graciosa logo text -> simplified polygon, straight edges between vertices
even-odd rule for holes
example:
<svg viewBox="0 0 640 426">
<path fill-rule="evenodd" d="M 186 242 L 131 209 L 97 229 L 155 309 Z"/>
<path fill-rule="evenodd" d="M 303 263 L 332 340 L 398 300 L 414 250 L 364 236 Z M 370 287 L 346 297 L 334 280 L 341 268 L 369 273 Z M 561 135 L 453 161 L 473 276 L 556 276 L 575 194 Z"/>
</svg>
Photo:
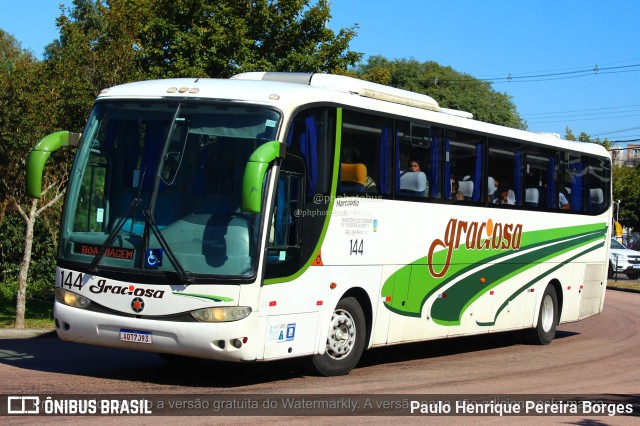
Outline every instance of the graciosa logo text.
<svg viewBox="0 0 640 426">
<path fill-rule="evenodd" d="M 114 285 L 110 285 L 106 284 L 106 280 L 98 280 L 97 284 L 89 286 L 89 290 L 95 294 L 107 293 L 141 297 L 142 296 L 154 298 L 163 298 L 165 292 L 164 290 L 160 290 L 137 288 L 133 285 L 126 286 Z"/>
<path fill-rule="evenodd" d="M 467 250 L 516 250 L 520 248 L 522 233 L 522 224 L 500 223 L 495 223 L 490 219 L 485 222 L 471 222 L 455 219 L 451 219 L 446 226 L 444 238 L 434 240 L 431 244 L 428 254 L 428 265 L 430 274 L 436 278 L 442 277 L 448 272 L 454 250 L 458 250 L 462 243 Z M 446 250 L 446 257 L 441 271 L 437 272 L 434 267 L 433 257 L 440 247 Z"/>
</svg>

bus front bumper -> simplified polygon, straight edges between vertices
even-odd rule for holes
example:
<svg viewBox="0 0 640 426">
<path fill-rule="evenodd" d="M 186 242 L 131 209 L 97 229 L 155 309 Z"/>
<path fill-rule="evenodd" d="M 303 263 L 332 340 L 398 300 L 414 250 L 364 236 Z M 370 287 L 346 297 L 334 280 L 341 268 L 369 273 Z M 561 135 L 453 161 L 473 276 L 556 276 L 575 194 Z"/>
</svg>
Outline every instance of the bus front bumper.
<svg viewBox="0 0 640 426">
<path fill-rule="evenodd" d="M 256 332 L 258 316 L 255 312 L 240 321 L 218 323 L 162 321 L 103 314 L 69 306 L 56 301 L 54 305 L 54 317 L 58 336 L 63 340 L 101 346 L 149 352 L 169 354 L 224 361 L 255 361 L 257 344 Z"/>
</svg>

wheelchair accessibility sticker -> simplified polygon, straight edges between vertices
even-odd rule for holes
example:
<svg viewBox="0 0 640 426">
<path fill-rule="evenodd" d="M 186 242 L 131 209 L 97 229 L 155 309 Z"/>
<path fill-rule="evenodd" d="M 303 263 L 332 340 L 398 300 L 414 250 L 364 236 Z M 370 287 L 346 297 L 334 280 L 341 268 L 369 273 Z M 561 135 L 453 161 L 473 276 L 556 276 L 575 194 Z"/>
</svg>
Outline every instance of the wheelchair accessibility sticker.
<svg viewBox="0 0 640 426">
<path fill-rule="evenodd" d="M 146 267 L 150 268 L 154 268 L 162 266 L 163 253 L 163 249 L 159 248 L 154 249 L 146 249 L 145 260 Z"/>
<path fill-rule="evenodd" d="M 289 324 L 282 324 L 271 326 L 269 332 L 269 340 L 274 340 L 279 343 L 293 341 L 295 337 L 295 333 L 296 325 L 294 322 Z"/>
</svg>

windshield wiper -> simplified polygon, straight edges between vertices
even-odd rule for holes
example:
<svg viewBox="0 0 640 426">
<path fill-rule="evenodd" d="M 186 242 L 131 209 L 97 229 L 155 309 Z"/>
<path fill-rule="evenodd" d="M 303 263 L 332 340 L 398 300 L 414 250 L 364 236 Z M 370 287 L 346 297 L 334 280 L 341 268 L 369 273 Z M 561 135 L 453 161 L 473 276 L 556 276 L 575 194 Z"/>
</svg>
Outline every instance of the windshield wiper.
<svg viewBox="0 0 640 426">
<path fill-rule="evenodd" d="M 100 247 L 100 250 L 94 258 L 89 268 L 90 272 L 95 274 L 99 263 L 104 256 L 107 250 L 111 245 L 128 219 L 130 214 L 133 209 L 139 207 L 142 203 L 139 193 L 138 196 L 131 201 L 125 214 L 119 220 L 116 226 L 112 230 L 105 241 Z"/>
<path fill-rule="evenodd" d="M 107 250 L 111 245 L 130 216 L 131 211 L 135 208 L 139 207 L 142 203 L 141 195 L 142 191 L 142 187 L 145 177 L 147 168 L 145 167 L 138 181 L 138 191 L 136 196 L 129 205 L 126 212 L 119 220 L 116 226 L 112 230 L 105 241 L 100 247 L 100 249 L 90 265 L 89 269 L 91 273 L 95 274 L 99 263 L 104 256 Z M 132 227 L 135 220 L 135 213 L 132 222 Z"/>
<path fill-rule="evenodd" d="M 178 276 L 183 284 L 189 284 L 193 282 L 193 275 L 190 271 L 186 271 L 182 266 L 171 249 L 168 243 L 162 234 L 160 229 L 156 223 L 153 215 L 150 210 L 143 210 L 142 213 L 148 226 L 151 230 L 162 247 L 165 251 Z"/>
</svg>

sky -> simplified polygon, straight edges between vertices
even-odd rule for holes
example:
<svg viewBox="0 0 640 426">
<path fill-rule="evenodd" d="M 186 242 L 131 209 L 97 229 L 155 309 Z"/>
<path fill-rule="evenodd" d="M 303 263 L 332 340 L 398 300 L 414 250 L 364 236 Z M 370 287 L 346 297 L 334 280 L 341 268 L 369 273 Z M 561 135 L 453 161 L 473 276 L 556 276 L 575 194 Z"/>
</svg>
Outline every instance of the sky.
<svg viewBox="0 0 640 426">
<path fill-rule="evenodd" d="M 583 132 L 593 137 L 608 138 L 617 147 L 640 142 L 640 26 L 637 22 L 640 17 L 640 2 L 633 0 L 602 1 L 596 0 L 331 0 L 332 18 L 328 26 L 334 30 L 357 25 L 357 35 L 351 42 L 350 49 L 364 54 L 364 62 L 369 56 L 380 55 L 389 59 L 414 59 L 421 62 L 433 61 L 479 79 L 492 81 L 492 88 L 509 96 L 531 131 L 564 134 L 568 126 L 576 136 Z M 0 28 L 14 36 L 22 46 L 41 58 L 46 45 L 59 36 L 54 20 L 60 15 L 59 3 L 72 4 L 67 0 L 0 0 Z"/>
</svg>

